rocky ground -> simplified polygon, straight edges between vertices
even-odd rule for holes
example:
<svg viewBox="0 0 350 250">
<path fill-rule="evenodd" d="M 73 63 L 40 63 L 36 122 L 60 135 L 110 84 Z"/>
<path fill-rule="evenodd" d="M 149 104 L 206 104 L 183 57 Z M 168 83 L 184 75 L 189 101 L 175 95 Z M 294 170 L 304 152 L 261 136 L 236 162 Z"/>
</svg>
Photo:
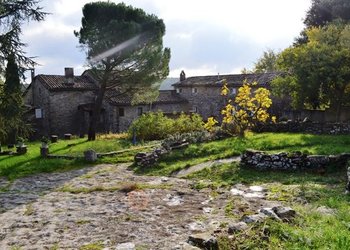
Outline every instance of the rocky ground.
<svg viewBox="0 0 350 250">
<path fill-rule="evenodd" d="M 237 221 L 245 221 L 249 223 L 249 218 L 241 219 L 246 210 L 257 211 L 265 207 L 271 208 L 280 204 L 265 199 L 269 191 L 261 187 L 251 187 L 240 185 L 226 189 L 213 190 L 208 188 L 197 190 L 193 181 L 184 179 L 176 178 L 141 176 L 136 175 L 127 168 L 127 164 L 119 165 L 103 165 L 62 173 L 43 174 L 19 179 L 12 183 L 0 178 L 0 249 L 78 249 L 89 244 L 100 245 L 107 249 L 198 249 L 187 243 L 189 239 L 196 240 L 195 234 L 205 233 L 209 237 L 214 234 L 226 233 L 231 225 L 242 226 Z M 227 216 L 227 202 L 238 202 L 231 210 L 237 216 Z M 270 210 L 262 213 L 274 213 Z M 231 226 L 231 231 L 236 229 Z"/>
</svg>

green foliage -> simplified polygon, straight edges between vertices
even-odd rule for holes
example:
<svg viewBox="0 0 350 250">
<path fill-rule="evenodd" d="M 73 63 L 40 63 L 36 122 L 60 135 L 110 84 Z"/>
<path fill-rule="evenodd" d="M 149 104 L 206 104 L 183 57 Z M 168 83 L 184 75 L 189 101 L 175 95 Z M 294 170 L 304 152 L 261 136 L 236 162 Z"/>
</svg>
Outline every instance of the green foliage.
<svg viewBox="0 0 350 250">
<path fill-rule="evenodd" d="M 196 131 L 185 133 L 180 133 L 182 134 L 177 133 L 173 135 L 168 136 L 164 141 L 163 139 L 162 145 L 164 148 L 169 149 L 172 145 L 176 144 L 180 144 L 184 142 L 193 143 L 199 143 L 209 141 L 215 139 L 215 135 L 202 130 L 198 131 Z"/>
<path fill-rule="evenodd" d="M 174 172 L 206 161 L 232 157 L 240 154 L 247 149 L 253 149 L 271 152 L 292 152 L 299 151 L 311 154 L 338 154 L 349 151 L 350 139 L 350 135 L 339 136 L 317 135 L 278 133 L 262 133 L 260 134 L 248 134 L 245 138 L 233 137 L 221 140 L 207 142 L 189 145 L 187 148 L 172 151 L 171 153 L 162 157 L 158 163 L 151 167 L 146 169 L 137 169 L 137 171 L 153 175 L 169 175 Z M 229 171 L 224 174 L 229 180 L 237 182 L 243 181 L 247 181 L 247 175 L 240 178 L 233 172 L 237 171 L 234 168 L 231 172 Z M 270 175 L 256 175 L 256 171 L 252 173 L 256 179 L 263 178 L 268 179 Z M 208 176 L 215 176 L 212 172 L 208 172 Z"/>
<path fill-rule="evenodd" d="M 0 104 L 1 102 L 0 111 L 0 119 L 3 124 L 3 132 L 2 136 L 6 142 L 13 144 L 15 143 L 15 138 L 17 135 L 22 136 L 26 136 L 29 132 L 29 128 L 23 120 L 24 107 L 22 97 L 21 87 L 20 80 L 20 71 L 17 64 L 15 60 L 15 55 L 11 54 L 7 59 L 8 62 L 6 67 L 5 78 L 5 82 L 3 87 L 3 91 L 0 96 Z"/>
<path fill-rule="evenodd" d="M 61 171 L 66 171 L 78 168 L 82 168 L 86 166 L 86 162 L 82 160 L 54 159 L 45 159 L 40 157 L 40 152 L 41 142 L 30 142 L 26 143 L 28 150 L 26 154 L 18 156 L 14 155 L 4 155 L 0 156 L 0 176 L 5 176 L 11 179 L 16 179 L 25 176 L 44 172 L 47 173 Z M 98 159 L 97 164 L 104 163 L 114 163 L 132 162 L 135 154 L 139 149 L 140 146 L 132 146 L 130 141 L 125 139 L 108 139 L 98 138 L 94 141 L 88 141 L 85 139 L 60 140 L 56 143 L 51 144 L 48 151 L 52 154 L 60 155 L 83 156 L 83 152 L 89 149 L 92 149 L 100 153 L 104 153 L 121 150 L 128 149 L 134 150 L 108 157 L 100 158 Z M 144 148 L 143 151 L 151 150 L 151 148 Z"/>
<path fill-rule="evenodd" d="M 275 93 L 282 93 L 285 95 L 291 95 L 293 99 L 293 104 L 295 108 L 323 108 L 329 106 L 335 110 L 338 116 L 342 106 L 349 104 L 350 96 L 350 25 L 329 25 L 323 28 L 313 28 L 307 31 L 309 41 L 305 44 L 295 47 L 291 47 L 283 51 L 279 59 L 279 66 L 286 72 L 291 74 L 275 80 L 274 83 Z"/>
<path fill-rule="evenodd" d="M 295 46 L 299 46 L 308 42 L 308 38 L 307 29 L 315 27 L 324 27 L 332 23 L 349 23 L 350 19 L 350 2 L 347 0 L 312 0 L 312 5 L 306 14 L 304 21 L 306 28 L 301 32 L 299 37 L 296 38 Z"/>
<path fill-rule="evenodd" d="M 162 112 L 150 112 L 140 116 L 140 117 L 133 122 L 128 131 L 129 136 L 132 137 L 134 132 L 139 140 L 157 140 L 166 138 L 166 136 L 173 133 L 174 124 L 174 120 L 165 116 Z"/>
<path fill-rule="evenodd" d="M 266 52 L 265 50 L 263 54 L 254 65 L 253 73 L 262 73 L 273 72 L 278 71 L 278 67 L 277 63 L 278 53 L 271 49 L 268 49 Z"/>
<path fill-rule="evenodd" d="M 26 21 L 39 21 L 43 20 L 46 14 L 42 10 L 38 5 L 39 1 L 35 0 L 2 0 L 0 4 L 0 21 L 1 25 L 0 38 L 0 71 L 2 71 L 5 65 L 6 60 L 10 55 L 14 55 L 15 59 L 19 66 L 21 73 L 25 68 L 35 65 L 34 61 L 29 57 L 27 57 L 23 51 L 24 44 L 20 41 L 21 28 L 21 24 Z"/>
<path fill-rule="evenodd" d="M 350 2 L 347 0 L 312 0 L 312 5 L 308 11 L 305 18 L 304 23 L 308 28 L 322 26 L 324 26 L 335 20 L 339 19 L 346 22 L 350 22 Z"/>
<path fill-rule="evenodd" d="M 108 96 L 112 96 L 128 93 L 133 103 L 144 102 L 150 102 L 157 97 L 158 85 L 168 74 L 169 70 L 168 66 L 170 58 L 170 48 L 163 49 L 163 45 L 162 38 L 165 33 L 165 26 L 162 20 L 154 15 L 147 14 L 141 9 L 128 6 L 123 3 L 116 4 L 109 1 L 107 2 L 95 2 L 86 4 L 83 8 L 82 26 L 80 31 L 75 31 L 75 35 L 79 38 L 79 43 L 86 49 L 92 75 L 100 84 L 100 89 L 97 94 L 89 130 L 89 139 L 94 140 L 97 121 L 99 117 L 103 99 L 107 91 Z"/>
<path fill-rule="evenodd" d="M 203 130 L 204 126 L 203 120 L 198 114 L 186 115 L 182 113 L 177 119 L 172 119 L 167 117 L 161 112 L 150 112 L 145 114 L 144 114 L 133 122 L 128 131 L 129 137 L 133 137 L 134 131 L 138 140 L 159 140 L 164 139 L 171 135 Z"/>
<path fill-rule="evenodd" d="M 204 126 L 204 124 L 202 118 L 199 114 L 195 114 L 195 113 L 190 116 L 183 113 L 181 113 L 181 114 L 174 122 L 174 130 L 172 133 L 172 134 L 177 133 L 181 134 L 195 131 L 199 131 L 203 130 Z"/>
</svg>

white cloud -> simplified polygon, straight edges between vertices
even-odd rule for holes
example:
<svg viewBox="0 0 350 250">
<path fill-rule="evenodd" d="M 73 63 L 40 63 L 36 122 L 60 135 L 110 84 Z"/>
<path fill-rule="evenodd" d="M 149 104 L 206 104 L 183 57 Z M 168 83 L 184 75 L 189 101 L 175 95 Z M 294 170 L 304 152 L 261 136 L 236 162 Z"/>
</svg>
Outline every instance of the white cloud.
<svg viewBox="0 0 350 250">
<path fill-rule="evenodd" d="M 164 44 L 171 48 L 172 54 L 170 66 L 172 76 L 177 76 L 182 69 L 186 70 L 188 74 L 207 74 L 228 73 L 232 72 L 237 73 L 244 67 L 250 68 L 265 48 L 282 49 L 290 45 L 303 27 L 302 20 L 312 0 L 217 0 L 213 1 L 185 0 L 124 0 L 125 3 L 144 9 L 148 13 L 155 14 L 164 20 L 168 32 L 164 38 Z M 41 23 L 32 23 L 24 28 L 24 40 L 29 46 L 28 51 L 32 54 L 44 58 L 41 70 L 51 72 L 59 66 L 63 68 L 69 62 L 81 68 L 84 64 L 84 54 L 76 48 L 78 41 L 73 35 L 73 31 L 79 29 L 82 15 L 82 6 L 92 0 L 43 0 L 41 3 L 45 11 L 52 13 Z M 60 53 L 55 53 L 56 49 Z"/>
</svg>

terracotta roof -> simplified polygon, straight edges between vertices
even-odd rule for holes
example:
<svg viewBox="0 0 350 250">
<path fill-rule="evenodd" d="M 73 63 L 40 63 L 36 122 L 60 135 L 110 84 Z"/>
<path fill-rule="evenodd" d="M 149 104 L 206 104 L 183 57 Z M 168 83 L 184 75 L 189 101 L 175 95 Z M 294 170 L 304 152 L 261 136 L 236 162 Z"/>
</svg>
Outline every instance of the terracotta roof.
<svg viewBox="0 0 350 250">
<path fill-rule="evenodd" d="M 153 104 L 163 104 L 180 103 L 184 103 L 188 101 L 177 94 L 175 90 L 161 90 L 157 99 Z M 110 104 L 118 106 L 123 105 L 131 105 L 132 96 L 129 94 L 118 95 L 118 94 L 111 90 L 106 92 L 106 98 Z"/>
<path fill-rule="evenodd" d="M 67 84 L 67 80 L 65 76 L 59 75 L 37 75 L 35 79 L 40 81 L 47 89 L 51 91 L 72 90 L 93 90 L 97 89 L 97 87 L 94 82 L 90 77 L 86 76 L 74 76 L 73 81 L 74 84 Z"/>
<path fill-rule="evenodd" d="M 188 87 L 193 86 L 214 86 L 223 85 L 223 81 L 225 78 L 229 86 L 241 86 L 245 80 L 250 83 L 256 81 L 259 85 L 264 86 L 268 85 L 274 78 L 282 73 L 273 72 L 271 73 L 267 73 L 245 74 L 237 74 L 219 75 L 201 76 L 189 77 L 182 81 L 176 83 L 172 85 L 175 87 L 188 86 Z"/>
</svg>

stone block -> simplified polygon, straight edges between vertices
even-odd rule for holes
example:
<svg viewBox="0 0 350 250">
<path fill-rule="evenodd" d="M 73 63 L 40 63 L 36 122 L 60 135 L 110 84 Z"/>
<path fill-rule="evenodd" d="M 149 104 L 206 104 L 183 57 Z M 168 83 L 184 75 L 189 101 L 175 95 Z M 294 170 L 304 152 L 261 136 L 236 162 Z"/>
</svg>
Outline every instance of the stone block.
<svg viewBox="0 0 350 250">
<path fill-rule="evenodd" d="M 199 233 L 201 234 L 197 234 L 189 236 L 188 241 L 191 245 L 196 246 L 202 249 L 218 250 L 219 249 L 217 239 L 209 233 Z"/>
<path fill-rule="evenodd" d="M 51 143 L 56 143 L 58 140 L 58 136 L 56 135 L 51 135 L 50 138 Z"/>
<path fill-rule="evenodd" d="M 239 222 L 229 225 L 228 229 L 228 233 L 231 234 L 233 234 L 248 229 L 248 225 L 244 222 Z"/>
<path fill-rule="evenodd" d="M 271 209 L 278 215 L 278 217 L 284 221 L 289 221 L 295 217 L 296 215 L 296 211 L 289 207 L 276 206 Z"/>
<path fill-rule="evenodd" d="M 87 162 L 95 162 L 97 159 L 97 153 L 93 150 L 91 149 L 84 152 L 84 157 Z"/>
<path fill-rule="evenodd" d="M 20 155 L 26 154 L 27 152 L 27 146 L 25 145 L 21 145 L 23 146 L 17 146 L 16 149 L 16 153 Z"/>
<path fill-rule="evenodd" d="M 64 139 L 66 140 L 70 140 L 72 138 L 72 134 L 68 133 L 64 134 Z"/>
</svg>

